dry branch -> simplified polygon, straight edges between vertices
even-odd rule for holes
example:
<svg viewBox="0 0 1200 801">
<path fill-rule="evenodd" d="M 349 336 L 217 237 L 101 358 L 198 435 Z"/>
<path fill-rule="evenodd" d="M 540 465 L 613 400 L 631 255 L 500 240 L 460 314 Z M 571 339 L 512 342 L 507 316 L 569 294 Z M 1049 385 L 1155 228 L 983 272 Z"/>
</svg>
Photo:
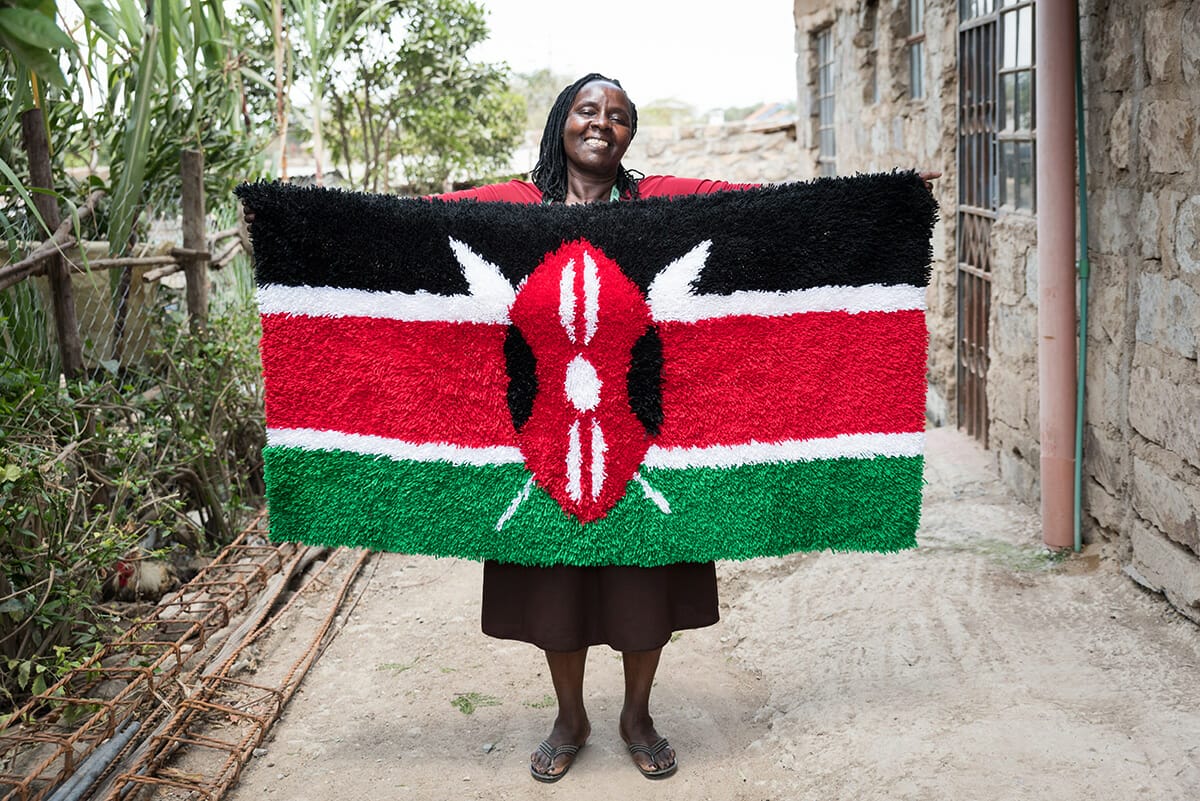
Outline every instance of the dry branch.
<svg viewBox="0 0 1200 801">
<path fill-rule="evenodd" d="M 172 259 L 167 265 L 147 272 L 142 277 L 142 281 L 146 283 L 155 281 L 176 273 L 183 269 L 183 265 L 176 260 Z"/>
<path fill-rule="evenodd" d="M 242 250 L 242 244 L 240 239 L 230 244 L 221 254 L 212 260 L 211 265 L 211 269 L 220 269 L 226 266 L 238 252 Z"/>
<path fill-rule="evenodd" d="M 75 244 L 76 240 L 71 233 L 75 220 L 82 222 L 92 215 L 99 200 L 104 194 L 104 190 L 96 190 L 89 195 L 83 207 L 79 209 L 77 218 L 70 218 L 62 221 L 51 238 L 45 241 L 20 261 L 0 268 L 0 291 L 19 282 L 30 275 L 36 274 L 41 271 L 43 261 Z"/>
<path fill-rule="evenodd" d="M 120 257 L 88 260 L 86 264 L 72 261 L 68 263 L 75 273 L 85 273 L 116 268 L 159 265 L 177 263 L 178 259 L 173 256 L 165 255 L 163 256 L 131 257 Z"/>
</svg>

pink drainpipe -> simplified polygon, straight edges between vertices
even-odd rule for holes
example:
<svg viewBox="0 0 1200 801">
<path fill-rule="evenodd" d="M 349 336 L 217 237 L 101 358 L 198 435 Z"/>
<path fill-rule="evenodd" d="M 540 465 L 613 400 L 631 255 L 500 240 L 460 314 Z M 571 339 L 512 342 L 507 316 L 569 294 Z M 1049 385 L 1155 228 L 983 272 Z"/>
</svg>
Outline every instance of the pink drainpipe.
<svg viewBox="0 0 1200 801">
<path fill-rule="evenodd" d="M 1038 353 L 1041 490 L 1041 506 L 1044 543 L 1053 549 L 1073 547 L 1073 501 L 1076 382 L 1075 213 L 1075 83 L 1074 3 L 1067 0 L 1042 0 L 1036 4 L 1037 227 L 1039 292 L 1038 301 Z"/>
</svg>

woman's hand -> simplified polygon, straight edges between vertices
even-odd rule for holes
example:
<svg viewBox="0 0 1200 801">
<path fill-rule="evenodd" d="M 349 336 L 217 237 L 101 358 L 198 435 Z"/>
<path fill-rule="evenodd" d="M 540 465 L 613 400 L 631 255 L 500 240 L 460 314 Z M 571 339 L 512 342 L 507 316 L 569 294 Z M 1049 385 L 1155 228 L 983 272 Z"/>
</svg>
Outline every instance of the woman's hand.
<svg viewBox="0 0 1200 801">
<path fill-rule="evenodd" d="M 939 171 L 922 171 L 918 173 L 919 178 L 923 181 L 928 191 L 932 194 L 933 190 L 933 180 L 941 177 L 942 173 Z"/>
</svg>

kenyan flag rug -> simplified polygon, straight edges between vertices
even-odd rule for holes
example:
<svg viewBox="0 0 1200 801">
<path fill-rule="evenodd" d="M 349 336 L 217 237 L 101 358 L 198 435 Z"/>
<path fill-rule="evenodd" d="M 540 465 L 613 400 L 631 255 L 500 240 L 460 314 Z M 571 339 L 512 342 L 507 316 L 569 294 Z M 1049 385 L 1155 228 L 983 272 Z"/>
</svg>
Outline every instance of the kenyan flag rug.
<svg viewBox="0 0 1200 801">
<path fill-rule="evenodd" d="M 271 532 L 274 539 L 536 565 L 655 565 L 753 557 L 819 549 L 890 551 L 914 546 L 921 499 L 927 337 L 924 314 L 936 204 L 915 173 L 892 173 L 694 196 L 575 206 L 410 199 L 263 183 L 239 186 L 238 194 L 255 214 L 252 230 L 261 320 L 268 442 L 265 454 Z"/>
</svg>

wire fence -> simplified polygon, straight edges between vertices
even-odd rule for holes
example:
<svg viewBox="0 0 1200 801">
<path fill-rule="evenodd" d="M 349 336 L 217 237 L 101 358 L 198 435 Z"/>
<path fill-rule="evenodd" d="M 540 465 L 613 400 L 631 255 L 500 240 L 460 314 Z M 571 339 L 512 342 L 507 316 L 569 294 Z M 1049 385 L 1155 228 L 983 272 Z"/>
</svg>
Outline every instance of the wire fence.
<svg viewBox="0 0 1200 801">
<path fill-rule="evenodd" d="M 0 266 L 0 342 L 9 363 L 45 372 L 48 377 L 86 375 L 95 377 L 145 367 L 161 343 L 164 322 L 173 318 L 199 331 L 207 318 L 211 302 L 221 307 L 251 302 L 253 292 L 248 259 L 248 232 L 236 219 L 219 220 L 204 211 L 202 156 L 185 150 L 180 164 L 184 188 L 184 212 L 180 220 L 154 222 L 148 241 L 119 257 L 111 257 L 108 242 L 74 240 L 71 220 L 64 222 L 50 239 L 29 247 L 21 260 Z M 78 216 L 81 220 L 90 215 L 101 195 L 95 192 Z"/>
</svg>

